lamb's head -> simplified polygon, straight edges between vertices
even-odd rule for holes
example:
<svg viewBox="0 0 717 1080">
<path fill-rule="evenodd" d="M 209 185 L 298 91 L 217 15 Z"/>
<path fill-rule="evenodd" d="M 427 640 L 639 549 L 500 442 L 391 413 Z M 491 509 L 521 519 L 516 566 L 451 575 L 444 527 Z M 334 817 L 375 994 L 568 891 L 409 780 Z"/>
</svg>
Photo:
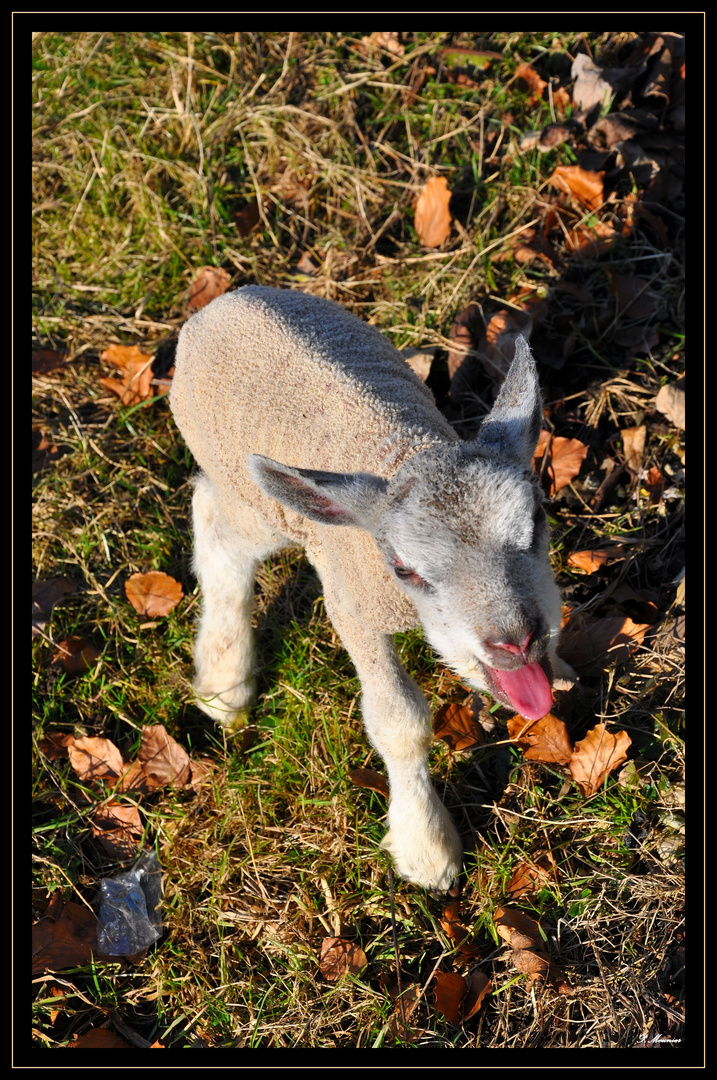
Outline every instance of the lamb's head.
<svg viewBox="0 0 717 1080">
<path fill-rule="evenodd" d="M 541 490 L 530 466 L 541 424 L 541 402 L 534 365 L 527 344 L 520 338 L 512 367 L 477 439 L 468 443 L 448 443 L 414 455 L 389 481 L 369 474 L 342 475 L 293 469 L 256 456 L 250 460 L 255 479 L 267 493 L 306 516 L 326 524 L 359 526 L 371 533 L 397 583 L 411 597 L 429 642 L 464 681 L 478 689 L 488 689 L 492 695 L 531 720 L 544 716 L 551 709 L 551 666 L 560 621 L 560 602 L 548 559 L 548 529 Z"/>
</svg>

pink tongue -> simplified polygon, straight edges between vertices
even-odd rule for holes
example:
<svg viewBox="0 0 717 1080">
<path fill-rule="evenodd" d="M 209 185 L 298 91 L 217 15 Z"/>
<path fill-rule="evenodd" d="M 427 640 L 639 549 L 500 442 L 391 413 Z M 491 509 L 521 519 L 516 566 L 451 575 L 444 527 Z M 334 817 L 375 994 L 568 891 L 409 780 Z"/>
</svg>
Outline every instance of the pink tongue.
<svg viewBox="0 0 717 1080">
<path fill-rule="evenodd" d="M 490 668 L 493 679 L 509 700 L 518 713 L 529 720 L 537 720 L 549 713 L 552 706 L 552 691 L 547 676 L 537 661 L 512 671 L 500 671 Z"/>
</svg>

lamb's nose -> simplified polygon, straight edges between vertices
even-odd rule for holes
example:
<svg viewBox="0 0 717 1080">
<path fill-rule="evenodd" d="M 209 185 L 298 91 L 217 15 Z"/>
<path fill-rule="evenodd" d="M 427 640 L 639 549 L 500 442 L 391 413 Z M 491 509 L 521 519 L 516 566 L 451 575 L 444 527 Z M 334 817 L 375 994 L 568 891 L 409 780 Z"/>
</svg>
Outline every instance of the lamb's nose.
<svg viewBox="0 0 717 1080">
<path fill-rule="evenodd" d="M 519 644 L 509 641 L 485 641 L 484 646 L 489 654 L 496 654 L 498 659 L 503 651 L 513 656 L 519 657 L 525 662 L 527 662 L 527 652 L 530 644 L 533 638 L 533 632 L 529 632 Z"/>
</svg>

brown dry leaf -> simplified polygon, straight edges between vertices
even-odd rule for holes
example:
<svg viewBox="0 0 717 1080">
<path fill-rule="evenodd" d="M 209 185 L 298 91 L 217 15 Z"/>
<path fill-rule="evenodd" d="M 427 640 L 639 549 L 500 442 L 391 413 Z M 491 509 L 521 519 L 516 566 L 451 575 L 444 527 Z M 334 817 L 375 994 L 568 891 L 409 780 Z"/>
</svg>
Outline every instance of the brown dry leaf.
<svg viewBox="0 0 717 1080">
<path fill-rule="evenodd" d="M 600 789 L 606 777 L 626 761 L 631 740 L 625 731 L 619 731 L 615 734 L 608 732 L 604 724 L 598 724 L 582 739 L 577 742 L 569 765 L 571 774 L 584 796 L 590 796 Z"/>
<path fill-rule="evenodd" d="M 435 357 L 436 349 L 418 349 L 411 347 L 401 350 L 401 353 L 408 364 L 421 381 L 425 382 L 430 374 L 433 361 Z"/>
<path fill-rule="evenodd" d="M 485 740 L 485 735 L 476 715 L 469 706 L 450 703 L 440 707 L 434 716 L 433 725 L 435 737 L 445 742 L 455 751 L 460 751 L 470 749 Z"/>
<path fill-rule="evenodd" d="M 190 759 L 183 747 L 170 736 L 162 724 L 145 727 L 138 753 L 138 758 L 141 762 L 145 773 L 153 783 L 159 786 L 168 785 L 183 787 L 189 783 L 191 771 Z"/>
<path fill-rule="evenodd" d="M 584 550 L 571 553 L 568 557 L 566 565 L 592 574 L 610 562 L 624 559 L 629 549 L 623 545 L 616 544 L 610 547 Z"/>
<path fill-rule="evenodd" d="M 415 1034 L 405 1024 L 411 1017 L 420 1001 L 420 984 L 413 984 L 402 991 L 402 995 L 397 1001 L 393 1014 L 389 1022 L 389 1027 L 393 1034 L 407 1040 L 412 1038 Z M 398 996 L 391 993 L 391 997 Z"/>
<path fill-rule="evenodd" d="M 674 383 L 662 386 L 655 399 L 655 407 L 660 412 L 672 423 L 681 430 L 685 430 L 685 379 L 684 375 Z"/>
<path fill-rule="evenodd" d="M 228 290 L 231 284 L 231 276 L 222 268 L 210 267 L 206 266 L 200 270 L 189 288 L 187 307 L 189 311 L 194 312 L 204 307 L 214 299 Z"/>
<path fill-rule="evenodd" d="M 520 335 L 529 340 L 533 325 L 532 314 L 528 311 L 511 308 L 496 313 L 489 321 L 479 347 L 479 351 L 482 355 L 485 369 L 492 379 L 494 392 L 497 393 L 514 358 L 516 341 Z"/>
<path fill-rule="evenodd" d="M 654 466 L 647 470 L 642 486 L 647 490 L 652 505 L 659 503 L 663 493 L 664 487 L 664 479 L 658 468 Z"/>
<path fill-rule="evenodd" d="M 367 957 L 361 948 L 352 941 L 339 937 L 327 937 L 322 940 L 319 968 L 325 979 L 330 982 L 336 982 L 347 973 L 358 974 L 368 963 Z"/>
<path fill-rule="evenodd" d="M 620 434 L 622 438 L 625 461 L 625 463 L 630 470 L 635 473 L 639 472 L 642 466 L 642 461 L 644 452 L 647 430 L 645 425 L 620 430 Z"/>
<path fill-rule="evenodd" d="M 65 355 L 54 350 L 44 349 L 32 350 L 32 374 L 44 374 L 51 371 L 65 366 Z"/>
<path fill-rule="evenodd" d="M 116 787 L 117 793 L 124 793 L 131 792 L 137 795 L 145 795 L 157 789 L 163 785 L 146 774 L 140 761 L 135 761 L 125 765 L 120 779 Z"/>
<path fill-rule="evenodd" d="M 294 274 L 298 276 L 302 275 L 309 276 L 314 276 L 320 268 L 320 264 L 309 251 L 304 251 L 294 268 Z"/>
<path fill-rule="evenodd" d="M 456 401 L 463 394 L 473 389 L 479 368 L 478 358 L 472 352 L 475 344 L 474 331 L 481 318 L 480 307 L 472 302 L 456 316 L 447 336 L 453 344 L 449 349 L 447 359 L 448 372 L 451 383 L 450 390 L 452 399 Z"/>
<path fill-rule="evenodd" d="M 43 631 L 55 605 L 68 595 L 75 593 L 75 587 L 68 579 L 61 577 L 55 577 L 47 580 L 34 582 L 32 588 L 32 635 L 33 639 Z"/>
<path fill-rule="evenodd" d="M 635 623 L 632 619 L 618 615 L 599 618 L 582 613 L 570 617 L 562 633 L 559 651 L 562 658 L 573 667 L 585 671 L 596 671 L 608 664 L 624 664 L 642 642 L 649 624 Z"/>
<path fill-rule="evenodd" d="M 153 371 L 152 373 L 153 356 L 144 353 L 136 346 L 112 345 L 101 354 L 100 360 L 120 371 L 122 378 L 105 377 L 99 380 L 102 386 L 119 397 L 123 405 L 128 406 L 136 404 L 154 395 L 152 387 Z"/>
<path fill-rule="evenodd" d="M 439 971 L 434 974 L 431 985 L 436 1010 L 454 1025 L 459 1025 L 463 1015 L 463 1003 L 470 987 L 464 976 L 450 972 Z"/>
<path fill-rule="evenodd" d="M 72 1041 L 68 1043 L 67 1048 L 91 1048 L 98 1049 L 133 1048 L 131 1043 L 107 1028 L 98 1028 L 92 1027 L 85 1032 L 74 1037 Z"/>
<path fill-rule="evenodd" d="M 510 738 L 518 745 L 526 759 L 550 763 L 567 764 L 571 759 L 573 747 L 564 722 L 549 712 L 546 716 L 536 721 L 529 721 L 518 715 L 509 719 L 507 725 Z"/>
<path fill-rule="evenodd" d="M 119 749 L 108 739 L 97 737 L 83 736 L 79 738 L 73 738 L 67 747 L 70 763 L 79 778 L 84 781 L 90 781 L 103 778 L 116 779 L 121 775 L 123 768 L 123 760 Z"/>
<path fill-rule="evenodd" d="M 98 807 L 90 822 L 93 835 L 112 858 L 120 860 L 127 860 L 135 857 L 142 839 L 144 830 L 137 807 L 130 803 L 122 803 L 112 800 Z"/>
<path fill-rule="evenodd" d="M 615 298 L 618 311 L 634 320 L 646 319 L 655 314 L 659 309 L 661 302 L 660 298 L 648 288 L 649 280 L 632 274 L 617 274 L 606 268 L 606 273 L 609 279 L 608 290 Z"/>
<path fill-rule="evenodd" d="M 540 434 L 533 461 L 535 469 L 543 475 L 547 475 L 549 481 L 548 490 L 550 495 L 555 495 L 560 489 L 568 484 L 579 474 L 582 463 L 588 452 L 588 447 L 579 440 L 555 436 L 544 429 Z M 544 466 L 541 461 L 542 457 L 547 459 Z"/>
<path fill-rule="evenodd" d="M 451 194 L 445 177 L 432 177 L 425 184 L 418 198 L 415 209 L 414 226 L 423 247 L 434 248 L 443 244 L 450 234 L 451 218 L 449 207 Z"/>
<path fill-rule="evenodd" d="M 549 84 L 527 63 L 522 63 L 516 68 L 515 75 L 519 81 L 525 84 L 531 96 L 530 99 L 533 102 L 542 101 L 544 92 Z"/>
<path fill-rule="evenodd" d="M 46 913 L 32 928 L 32 975 L 41 974 L 45 969 L 60 970 L 87 964 L 96 950 L 96 916 L 90 908 L 73 902 L 65 902 L 60 893 L 54 892 Z"/>
<path fill-rule="evenodd" d="M 240 235 L 244 237 L 248 235 L 259 222 L 261 217 L 259 207 L 258 200 L 255 198 L 241 209 L 233 214 L 233 219 Z"/>
<path fill-rule="evenodd" d="M 125 582 L 125 590 L 128 600 L 139 614 L 151 617 L 166 616 L 174 609 L 183 597 L 182 585 L 165 572 L 151 571 L 145 574 L 135 573 Z"/>
<path fill-rule="evenodd" d="M 574 197 L 588 209 L 594 211 L 598 210 L 604 201 L 603 183 L 605 172 L 586 170 L 577 165 L 557 166 L 549 180 L 556 188 Z"/>
<path fill-rule="evenodd" d="M 514 949 L 525 949 L 536 948 L 544 951 L 544 942 L 537 922 L 521 910 L 505 905 L 499 905 L 494 914 L 494 922 L 499 936 Z"/>
<path fill-rule="evenodd" d="M 352 770 L 347 774 L 352 783 L 358 786 L 378 793 L 388 798 L 390 794 L 388 781 L 384 776 L 370 769 L 357 768 Z"/>
<path fill-rule="evenodd" d="M 53 436 L 40 429 L 32 429 L 32 450 L 31 467 L 34 475 L 50 464 L 56 462 L 67 450 L 56 443 Z"/>
<path fill-rule="evenodd" d="M 440 918 L 440 924 L 450 941 L 458 948 L 459 954 L 463 957 L 474 957 L 479 954 L 479 948 L 475 943 L 465 942 L 470 931 L 460 922 L 460 900 L 456 900 L 444 906 Z"/>
<path fill-rule="evenodd" d="M 68 674 L 81 674 L 91 669 L 101 654 L 100 650 L 89 640 L 74 635 L 59 643 L 52 659 L 52 663 L 61 663 Z"/>
<path fill-rule="evenodd" d="M 481 971 L 472 971 L 468 977 L 469 981 L 469 985 L 467 993 L 463 1000 L 463 1022 L 467 1021 L 479 1011 L 485 998 L 492 990 L 492 984 L 490 979 Z"/>
<path fill-rule="evenodd" d="M 601 106 L 608 102 L 612 95 L 628 89 L 639 73 L 637 66 L 608 69 L 603 69 L 585 54 L 579 53 L 574 59 L 571 73 L 575 82 L 573 88 L 573 99 L 576 110 L 588 112 L 596 106 Z"/>
<path fill-rule="evenodd" d="M 68 757 L 68 747 L 74 740 L 74 735 L 68 733 L 48 732 L 40 739 L 38 745 L 41 751 L 51 760 L 63 759 Z"/>
<path fill-rule="evenodd" d="M 515 949 L 512 954 L 511 959 L 513 966 L 520 972 L 536 977 L 546 978 L 550 969 L 550 960 L 544 952 L 535 950 L 528 948 L 523 949 Z"/>
<path fill-rule="evenodd" d="M 564 239 L 566 249 L 591 259 L 595 259 L 609 249 L 618 237 L 627 235 L 631 231 L 629 226 L 624 226 L 618 230 L 609 222 L 599 221 L 590 226 L 582 223 L 572 228 L 567 234 Z"/>
<path fill-rule="evenodd" d="M 537 853 L 527 861 L 523 861 L 517 866 L 505 890 L 512 901 L 522 897 L 531 897 L 555 880 L 557 869 L 553 856 L 548 851 Z"/>
</svg>

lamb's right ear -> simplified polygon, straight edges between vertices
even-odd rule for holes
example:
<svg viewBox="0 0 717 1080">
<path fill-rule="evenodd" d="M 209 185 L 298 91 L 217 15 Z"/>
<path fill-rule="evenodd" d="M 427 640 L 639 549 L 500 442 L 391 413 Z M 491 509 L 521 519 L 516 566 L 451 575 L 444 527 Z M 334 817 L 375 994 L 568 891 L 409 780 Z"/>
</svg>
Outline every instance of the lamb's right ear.
<svg viewBox="0 0 717 1080">
<path fill-rule="evenodd" d="M 249 469 L 253 479 L 265 493 L 283 505 L 312 520 L 322 524 L 352 526 L 372 531 L 383 510 L 388 482 L 380 477 L 365 473 L 339 473 L 293 468 L 254 453 L 248 460 Z"/>
<path fill-rule="evenodd" d="M 528 342 L 521 336 L 516 339 L 514 358 L 490 413 L 485 418 L 474 444 L 479 449 L 498 455 L 504 460 L 514 460 L 526 468 L 530 467 L 542 425 L 542 402 L 536 368 Z"/>
</svg>

